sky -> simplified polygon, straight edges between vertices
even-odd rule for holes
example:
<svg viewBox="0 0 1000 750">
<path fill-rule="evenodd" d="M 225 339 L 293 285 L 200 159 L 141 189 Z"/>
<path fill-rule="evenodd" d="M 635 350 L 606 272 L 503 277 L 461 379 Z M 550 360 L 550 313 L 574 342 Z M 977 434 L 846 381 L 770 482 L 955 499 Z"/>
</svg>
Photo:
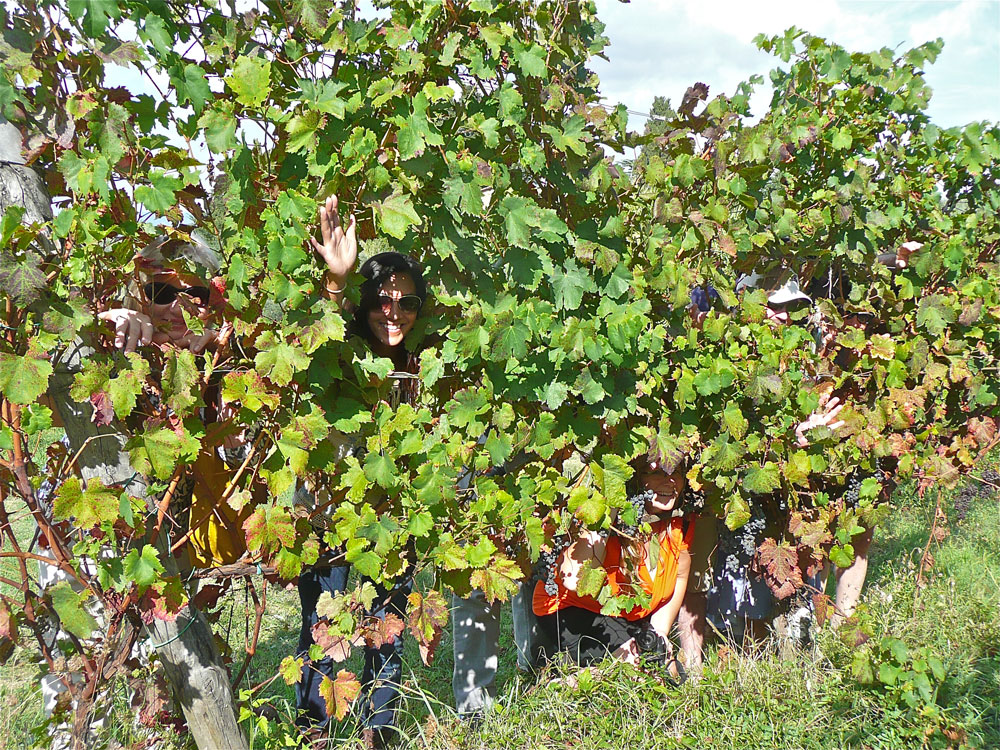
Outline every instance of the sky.
<svg viewBox="0 0 1000 750">
<path fill-rule="evenodd" d="M 667 96 L 677 106 L 686 88 L 698 80 L 710 85 L 710 97 L 721 92 L 732 94 L 737 84 L 755 74 L 765 75 L 781 61 L 756 49 L 751 41 L 759 33 L 778 34 L 793 25 L 844 46 L 849 51 L 872 51 L 886 46 L 898 53 L 941 36 L 946 42 L 942 53 L 925 75 L 934 92 L 928 111 L 933 121 L 946 128 L 978 120 L 1000 121 L 1000 0 L 733 0 L 633 0 L 628 4 L 613 0 L 596 0 L 599 16 L 607 27 L 605 33 L 611 43 L 606 52 L 609 61 L 595 59 L 590 66 L 601 77 L 601 89 L 609 104 L 623 103 L 633 112 L 648 112 L 654 96 Z M 755 116 L 767 105 L 767 93 L 752 99 Z M 630 127 L 642 131 L 645 118 L 631 114 Z"/>
</svg>

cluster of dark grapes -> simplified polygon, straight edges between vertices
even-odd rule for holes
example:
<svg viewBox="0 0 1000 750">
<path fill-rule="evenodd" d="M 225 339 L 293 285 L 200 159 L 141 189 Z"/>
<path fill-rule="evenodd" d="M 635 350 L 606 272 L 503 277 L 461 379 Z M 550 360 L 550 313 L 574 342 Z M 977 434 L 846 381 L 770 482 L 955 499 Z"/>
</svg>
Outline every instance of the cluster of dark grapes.
<svg viewBox="0 0 1000 750">
<path fill-rule="evenodd" d="M 965 484 L 957 494 L 954 505 L 958 521 L 964 520 L 974 500 L 979 499 L 988 499 L 996 493 L 995 486 L 1000 485 L 1000 474 L 992 468 L 983 472 L 981 481 L 974 479 Z"/>
<path fill-rule="evenodd" d="M 553 540 L 552 549 L 542 551 L 532 573 L 532 581 L 543 581 L 545 593 L 549 596 L 556 596 L 558 592 L 558 586 L 556 582 L 556 570 L 559 558 L 563 551 L 571 544 L 568 536 L 562 535 Z"/>
<path fill-rule="evenodd" d="M 847 488 L 843 495 L 844 505 L 846 509 L 852 509 L 857 507 L 859 503 L 859 496 L 862 483 L 862 479 L 859 472 L 854 472 L 848 480 Z"/>
<path fill-rule="evenodd" d="M 860 491 L 864 480 L 867 476 L 856 470 L 849 478 L 846 489 L 843 495 L 843 501 L 845 509 L 852 509 L 857 508 L 860 502 Z M 876 457 L 874 461 L 874 473 L 872 476 L 882 482 L 886 482 L 886 473 L 882 468 L 881 459 Z"/>
<path fill-rule="evenodd" d="M 703 510 L 706 504 L 706 497 L 703 490 L 694 490 L 689 487 L 686 494 L 687 507 L 693 512 Z"/>
<path fill-rule="evenodd" d="M 621 514 L 619 514 L 619 521 L 616 525 L 616 529 L 623 535 L 629 537 L 635 536 L 645 514 L 648 503 L 655 499 L 655 493 L 651 490 L 644 490 L 633 494 L 628 497 L 628 502 L 635 511 L 635 522 L 630 524 L 626 524 L 621 519 Z M 607 536 L 607 531 L 602 534 Z"/>
<path fill-rule="evenodd" d="M 740 571 L 748 566 L 755 552 L 766 527 L 766 520 L 761 516 L 756 516 L 741 527 L 731 532 L 725 526 L 720 526 L 718 557 L 722 562 L 723 570 L 734 577 L 738 575 Z"/>
</svg>

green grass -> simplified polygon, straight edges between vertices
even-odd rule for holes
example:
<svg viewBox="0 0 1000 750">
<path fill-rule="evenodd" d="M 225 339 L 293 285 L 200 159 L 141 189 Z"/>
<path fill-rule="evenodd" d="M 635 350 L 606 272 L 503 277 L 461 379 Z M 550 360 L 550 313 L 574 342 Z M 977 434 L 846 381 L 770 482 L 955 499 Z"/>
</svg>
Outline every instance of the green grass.
<svg viewBox="0 0 1000 750">
<path fill-rule="evenodd" d="M 885 635 L 901 638 L 912 648 L 928 647 L 943 660 L 948 673 L 937 694 L 938 718 L 915 711 L 881 690 L 860 685 L 849 668 L 857 647 L 844 641 L 850 632 L 821 631 L 817 649 L 794 660 L 782 660 L 773 649 L 742 655 L 726 648 L 710 647 L 703 681 L 676 689 L 664 687 L 654 672 L 641 672 L 621 664 L 606 663 L 583 676 L 575 669 L 553 667 L 534 688 L 512 683 L 502 689 L 500 705 L 473 731 L 447 718 L 433 724 L 434 737 L 413 736 L 412 746 L 434 748 L 500 748 L 627 747 L 631 750 L 680 747 L 869 748 L 873 750 L 919 747 L 1000 748 L 1000 498 L 977 502 L 961 524 L 951 514 L 949 538 L 931 548 L 935 561 L 925 588 L 916 591 L 917 568 L 934 512 L 933 498 L 916 499 L 903 488 L 891 519 L 877 534 L 859 622 L 872 638 L 862 649 L 869 649 Z"/>
<path fill-rule="evenodd" d="M 934 513 L 934 497 L 917 499 L 904 488 L 898 491 L 891 519 L 877 533 L 858 622 L 872 637 L 860 650 L 869 650 L 886 634 L 902 639 L 912 648 L 926 647 L 942 658 L 948 673 L 936 696 L 936 708 L 916 712 L 881 689 L 863 686 L 852 676 L 851 663 L 858 648 L 842 633 L 821 632 L 817 648 L 785 660 L 769 647 L 747 655 L 715 644 L 709 647 L 704 678 L 676 689 L 666 687 L 653 668 L 643 672 L 613 661 L 585 671 L 554 664 L 537 681 L 517 674 L 508 607 L 502 621 L 498 703 L 479 726 L 470 727 L 455 720 L 451 690 L 452 650 L 450 632 L 445 633 L 432 666 L 424 667 L 411 640 L 407 639 L 400 725 L 405 735 L 404 746 L 442 750 L 461 748 L 706 748 L 757 747 L 820 750 L 846 748 L 884 749 L 934 747 L 1000 748 L 1000 497 L 975 502 L 964 522 L 957 522 L 946 499 L 950 536 L 930 547 L 935 561 L 926 585 L 917 592 L 917 568 Z M 0 671 L 0 747 L 30 748 L 29 731 L 41 717 L 35 662 L 28 649 L 21 649 Z M 257 652 L 239 688 L 247 688 L 273 676 L 280 660 L 295 650 L 299 626 L 298 593 L 271 585 Z M 293 693 L 279 678 L 255 695 L 256 711 L 270 718 L 247 717 L 253 748 L 280 747 L 292 735 Z M 223 603 L 215 629 L 229 642 L 235 669 L 242 663 L 252 605 L 240 583 Z M 123 689 L 112 713 L 119 741 L 135 740 Z M 360 746 L 350 719 L 339 728 L 330 746 Z M 343 666 L 360 674 L 359 655 Z"/>
</svg>

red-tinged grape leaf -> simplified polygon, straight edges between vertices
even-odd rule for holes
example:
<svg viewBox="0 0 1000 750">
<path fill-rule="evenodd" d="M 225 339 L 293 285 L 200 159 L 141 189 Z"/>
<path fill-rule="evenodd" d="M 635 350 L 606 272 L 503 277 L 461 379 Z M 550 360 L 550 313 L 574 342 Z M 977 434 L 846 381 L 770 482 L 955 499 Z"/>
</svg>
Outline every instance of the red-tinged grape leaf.
<svg viewBox="0 0 1000 750">
<path fill-rule="evenodd" d="M 21 307 L 26 306 L 38 298 L 40 290 L 46 286 L 46 277 L 40 266 L 41 257 L 37 253 L 30 252 L 23 254 L 19 257 L 4 251 L 0 256 L 0 291 L 12 299 Z"/>
<path fill-rule="evenodd" d="M 517 591 L 518 583 L 523 576 L 522 572 L 515 562 L 507 558 L 501 557 L 496 557 L 491 562 L 488 568 L 476 570 L 471 574 L 471 585 L 483 592 L 489 602 L 505 601 Z"/>
<path fill-rule="evenodd" d="M 831 605 L 831 601 L 828 595 L 820 593 L 815 593 L 812 597 L 816 620 L 819 626 L 823 626 L 826 622 L 830 614 Z"/>
<path fill-rule="evenodd" d="M 405 624 L 396 614 L 388 613 L 383 618 L 375 617 L 365 617 L 360 628 L 359 636 L 365 640 L 366 646 L 380 648 L 385 645 L 393 643 L 397 637 L 401 636 L 405 629 Z"/>
<path fill-rule="evenodd" d="M 93 408 L 92 421 L 99 426 L 105 426 L 111 424 L 113 420 L 114 414 L 113 404 L 108 394 L 104 391 L 100 391 L 90 395 L 89 400 Z"/>
<path fill-rule="evenodd" d="M 283 547 L 292 547 L 295 542 L 295 530 L 293 522 L 287 510 L 281 507 L 269 506 L 267 507 L 258 507 L 243 525 L 247 540 L 247 547 L 250 552 L 262 551 L 272 554 Z"/>
<path fill-rule="evenodd" d="M 135 691 L 135 696 L 132 703 L 132 707 L 138 709 L 138 720 L 142 726 L 151 728 L 161 724 L 168 711 L 170 699 L 170 693 L 165 680 L 161 674 L 157 673 L 154 678 L 143 683 L 141 689 Z"/>
<path fill-rule="evenodd" d="M 798 566 L 798 554 L 796 548 L 784 541 L 778 544 L 772 539 L 768 538 L 759 546 L 758 551 L 759 560 L 765 571 L 765 578 L 774 595 L 779 599 L 784 599 L 792 595 L 803 583 L 801 572 Z"/>
<path fill-rule="evenodd" d="M 5 601 L 0 601 L 0 664 L 6 662 L 18 642 L 18 630 L 16 622 L 9 609 Z"/>
<path fill-rule="evenodd" d="M 78 477 L 68 477 L 56 491 L 53 507 L 53 516 L 58 520 L 75 519 L 75 525 L 84 530 L 111 523 L 118 519 L 120 508 L 120 491 L 105 487 L 97 478 L 89 480 L 84 490 Z"/>
<path fill-rule="evenodd" d="M 174 576 L 158 582 L 148 589 L 139 601 L 140 614 L 144 623 L 150 624 L 155 620 L 170 622 L 176 620 L 182 609 L 188 604 L 188 598 L 186 590 L 179 576 Z"/>
<path fill-rule="evenodd" d="M 996 437 L 997 433 L 997 424 L 995 420 L 989 417 L 983 417 L 970 419 L 968 423 L 968 432 L 976 442 L 978 447 L 983 448 L 991 444 Z"/>
<path fill-rule="evenodd" d="M 425 665 L 430 665 L 448 619 L 448 606 L 442 594 L 436 590 L 432 589 L 423 595 L 418 591 L 411 592 L 408 598 L 408 610 L 407 625 L 411 633 L 417 641 L 421 658 Z"/>
<path fill-rule="evenodd" d="M 806 521 L 801 513 L 796 512 L 791 515 L 789 523 L 789 530 L 796 538 L 801 546 L 817 550 L 832 540 L 832 535 L 830 531 L 829 521 L 822 518 L 815 520 Z"/>
<path fill-rule="evenodd" d="M 223 594 L 228 590 L 226 586 L 219 584 L 208 584 L 200 587 L 193 600 L 194 607 L 203 611 L 214 608 Z"/>
<path fill-rule="evenodd" d="M 288 655 L 280 663 L 278 671 L 285 683 L 290 686 L 301 682 L 304 664 L 304 660 L 300 657 Z"/>
<path fill-rule="evenodd" d="M 6 601 L 0 601 L 0 637 L 14 638 L 17 632 L 14 626 L 12 617 Z"/>
<path fill-rule="evenodd" d="M 322 649 L 324 656 L 332 659 L 336 662 L 344 661 L 351 655 L 352 644 L 350 639 L 341 635 L 332 633 L 330 625 L 325 622 L 320 622 L 312 627 L 313 642 Z"/>
<path fill-rule="evenodd" d="M 320 686 L 320 694 L 325 702 L 328 715 L 332 715 L 338 722 L 346 716 L 350 705 L 358 696 L 361 686 L 354 674 L 345 670 L 340 670 L 335 680 L 324 676 Z"/>
</svg>

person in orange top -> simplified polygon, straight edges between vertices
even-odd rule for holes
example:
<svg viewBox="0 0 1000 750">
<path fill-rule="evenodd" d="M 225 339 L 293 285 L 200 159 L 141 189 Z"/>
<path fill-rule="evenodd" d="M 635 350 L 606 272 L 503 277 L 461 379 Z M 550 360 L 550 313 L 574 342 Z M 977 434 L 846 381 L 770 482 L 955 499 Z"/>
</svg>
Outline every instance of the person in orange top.
<svg viewBox="0 0 1000 750">
<path fill-rule="evenodd" d="M 584 667 L 610 654 L 636 664 L 642 651 L 672 653 L 668 638 L 684 597 L 690 566 L 689 548 L 695 526 L 689 519 L 670 518 L 684 488 L 683 473 L 679 471 L 668 475 L 654 462 L 647 459 L 636 473 L 636 486 L 646 497 L 645 512 L 652 515 L 650 533 L 628 538 L 613 534 L 604 539 L 598 532 L 585 531 L 564 550 L 555 563 L 554 585 L 537 582 L 532 607 L 541 627 L 561 651 L 567 651 L 578 664 Z M 595 598 L 577 593 L 580 574 L 590 560 L 604 566 L 611 591 L 614 595 L 627 594 L 639 588 L 651 597 L 648 605 L 615 615 L 601 614 L 602 606 Z"/>
</svg>

